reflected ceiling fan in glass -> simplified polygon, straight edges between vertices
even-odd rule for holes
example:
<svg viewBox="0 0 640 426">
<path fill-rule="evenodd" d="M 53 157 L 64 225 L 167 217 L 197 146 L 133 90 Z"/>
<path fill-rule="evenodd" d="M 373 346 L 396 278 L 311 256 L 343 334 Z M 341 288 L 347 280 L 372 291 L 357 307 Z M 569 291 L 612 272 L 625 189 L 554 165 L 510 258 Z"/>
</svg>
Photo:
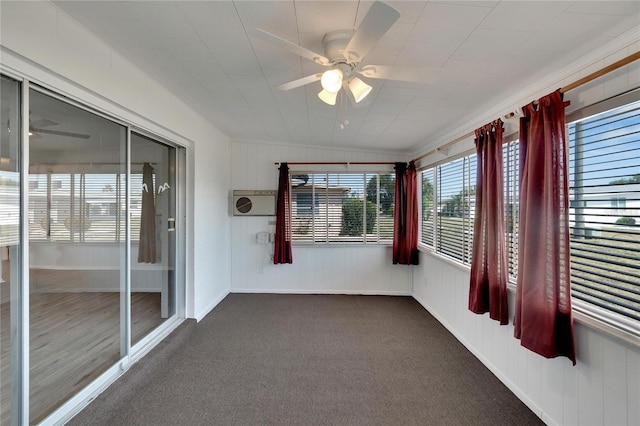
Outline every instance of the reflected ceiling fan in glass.
<svg viewBox="0 0 640 426">
<path fill-rule="evenodd" d="M 29 137 L 39 138 L 41 134 L 48 134 L 67 137 L 87 139 L 91 136 L 88 134 L 76 133 L 52 129 L 48 129 L 45 127 L 51 127 L 59 125 L 59 123 L 45 118 L 41 118 L 43 119 L 30 120 L 29 125 Z"/>
</svg>

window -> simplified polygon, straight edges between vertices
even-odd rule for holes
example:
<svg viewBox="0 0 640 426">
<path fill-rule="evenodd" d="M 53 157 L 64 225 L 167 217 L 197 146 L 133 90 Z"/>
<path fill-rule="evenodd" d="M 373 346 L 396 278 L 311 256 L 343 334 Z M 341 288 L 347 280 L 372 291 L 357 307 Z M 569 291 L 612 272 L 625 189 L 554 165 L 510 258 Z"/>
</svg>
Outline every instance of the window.
<svg viewBox="0 0 640 426">
<path fill-rule="evenodd" d="M 29 207 L 30 225 L 29 231 L 31 240 L 105 242 L 122 241 L 125 237 L 125 233 L 123 216 L 125 212 L 125 195 L 123 190 L 125 183 L 125 175 L 117 173 L 94 174 L 76 173 L 35 173 L 29 175 L 30 199 Z M 139 212 L 142 178 L 142 174 L 132 174 L 131 178 L 132 194 L 131 240 L 139 239 Z"/>
<path fill-rule="evenodd" d="M 301 174 L 297 172 L 290 179 L 292 198 L 292 241 L 311 243 L 351 242 L 356 243 L 391 243 L 393 238 L 393 217 L 395 178 L 393 174 L 370 173 L 317 173 Z"/>
<path fill-rule="evenodd" d="M 568 125 L 570 149 L 570 205 L 572 290 L 572 297 L 640 321 L 640 103 L 636 102 Z"/>
<path fill-rule="evenodd" d="M 628 321 L 640 321 L 640 101 L 595 114 L 588 112 L 588 118 L 569 123 L 567 127 L 569 143 L 571 286 L 573 300 L 587 303 L 619 315 L 611 322 L 618 323 L 621 315 Z M 464 265 L 469 265 L 472 247 L 476 162 L 474 154 L 426 169 L 421 172 L 422 190 L 421 244 Z M 503 144 L 505 233 L 510 281 L 515 283 L 518 271 L 519 169 L 519 145 L 517 140 Z"/>
<path fill-rule="evenodd" d="M 434 195 L 434 167 L 421 172 L 421 181 L 422 179 L 421 191 L 421 242 L 430 248 L 434 248 L 434 228 L 436 212 L 435 210 Z"/>
<path fill-rule="evenodd" d="M 503 145 L 503 168 L 504 178 L 503 182 L 504 200 L 504 211 L 507 254 L 509 277 L 515 283 L 517 275 L 518 251 L 518 231 L 519 197 L 519 145 L 517 140 L 508 142 Z"/>
<path fill-rule="evenodd" d="M 475 194 L 476 158 L 475 153 L 422 172 L 422 231 L 421 240 L 423 244 L 434 248 L 436 252 L 455 259 L 465 264 L 470 264 L 473 235 L 473 223 L 475 212 Z"/>
<path fill-rule="evenodd" d="M 0 247 L 7 246 L 11 246 L 19 244 L 19 237 L 20 231 L 19 227 L 20 207 L 20 189 L 19 185 L 20 179 L 19 173 L 14 170 L 6 170 L 0 169 L 0 206 L 2 210 L 2 214 L 0 217 Z M 2 276 L 0 276 L 0 282 L 2 282 Z"/>
<path fill-rule="evenodd" d="M 319 209 L 319 193 L 313 194 L 310 192 L 304 192 L 300 191 L 295 194 L 296 212 L 297 216 L 310 216 L 317 213 Z M 315 202 L 312 203 L 312 198 L 313 200 L 315 195 Z"/>
<path fill-rule="evenodd" d="M 611 199 L 611 207 L 612 207 L 617 210 L 620 209 L 625 209 L 626 207 L 626 198 L 625 198 L 616 197 Z"/>
</svg>

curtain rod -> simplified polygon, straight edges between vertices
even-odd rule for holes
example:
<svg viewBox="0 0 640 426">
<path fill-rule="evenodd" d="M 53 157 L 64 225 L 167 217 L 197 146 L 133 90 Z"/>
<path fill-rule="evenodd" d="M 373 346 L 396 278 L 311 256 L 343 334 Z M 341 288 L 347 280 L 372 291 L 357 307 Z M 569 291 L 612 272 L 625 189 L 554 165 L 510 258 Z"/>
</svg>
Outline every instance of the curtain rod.
<svg viewBox="0 0 640 426">
<path fill-rule="evenodd" d="M 30 163 L 30 166 L 36 165 L 39 166 L 62 166 L 60 165 L 69 166 L 74 166 L 78 165 L 87 166 L 93 166 L 116 165 L 124 165 L 127 163 L 105 162 L 99 162 L 101 163 L 93 162 L 87 162 L 79 163 Z M 156 165 L 159 163 L 154 162 L 131 162 L 131 165 L 145 165 L 143 164 L 148 163 L 151 165 Z"/>
<path fill-rule="evenodd" d="M 639 51 L 588 75 L 570 84 L 559 89 L 560 93 L 565 93 L 617 69 L 630 63 L 640 59 L 640 51 Z M 424 158 L 449 147 L 457 143 L 475 135 L 475 130 L 467 133 L 443 145 L 417 157 L 411 161 L 417 162 L 416 163 Z M 516 115 L 512 112 L 504 116 L 506 118 L 510 118 Z M 537 100 L 532 102 L 537 105 Z"/>
<path fill-rule="evenodd" d="M 347 165 L 345 166 L 354 165 L 395 165 L 395 162 L 287 162 L 288 165 Z M 273 164 L 278 166 L 282 163 L 276 162 Z"/>
</svg>

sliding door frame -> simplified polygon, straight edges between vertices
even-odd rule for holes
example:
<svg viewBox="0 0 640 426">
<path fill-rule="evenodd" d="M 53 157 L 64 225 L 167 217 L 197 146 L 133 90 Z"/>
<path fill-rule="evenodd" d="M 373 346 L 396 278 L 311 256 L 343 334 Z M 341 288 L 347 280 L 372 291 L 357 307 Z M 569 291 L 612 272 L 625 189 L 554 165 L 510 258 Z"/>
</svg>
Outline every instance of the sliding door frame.
<svg viewBox="0 0 640 426">
<path fill-rule="evenodd" d="M 18 298 L 16 309 L 11 309 L 11 332 L 15 337 L 11 350 L 12 370 L 11 374 L 12 410 L 11 425 L 28 424 L 30 419 L 29 409 L 30 375 L 29 320 L 30 316 L 29 293 L 30 284 L 29 237 L 29 177 L 30 167 L 29 148 L 29 94 L 31 89 L 126 127 L 126 174 L 125 267 L 121 280 L 121 292 L 124 285 L 124 294 L 121 300 L 121 329 L 121 358 L 92 382 L 47 416 L 40 424 L 44 425 L 64 423 L 69 420 L 127 370 L 131 364 L 141 358 L 170 333 L 186 318 L 186 276 L 188 256 L 187 251 L 187 218 L 191 208 L 187 206 L 189 185 L 187 179 L 187 153 L 192 149 L 190 141 L 179 142 L 140 127 L 131 122 L 92 106 L 90 101 L 83 102 L 82 97 L 95 98 L 95 94 L 81 87 L 79 97 L 71 97 L 2 66 L 0 70 L 1 74 L 17 81 L 20 85 L 20 113 L 21 137 L 19 142 L 20 168 L 20 212 L 19 216 L 20 254 L 17 282 Z M 176 153 L 174 163 L 176 183 L 175 286 L 174 314 L 135 345 L 131 345 L 131 254 L 130 217 L 131 135 L 132 131 L 174 148 Z M 109 103 L 109 109 L 123 109 L 118 104 Z M 173 133 L 160 125 L 153 123 L 153 127 Z M 128 115 L 137 115 L 125 109 Z M 176 139 L 183 139 L 178 134 Z"/>
</svg>

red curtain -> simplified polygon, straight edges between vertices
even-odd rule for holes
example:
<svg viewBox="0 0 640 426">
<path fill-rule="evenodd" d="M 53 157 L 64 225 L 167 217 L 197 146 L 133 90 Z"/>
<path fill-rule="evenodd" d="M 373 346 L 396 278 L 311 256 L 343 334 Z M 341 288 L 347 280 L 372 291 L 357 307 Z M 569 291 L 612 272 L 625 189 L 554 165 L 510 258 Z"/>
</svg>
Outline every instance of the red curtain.
<svg viewBox="0 0 640 426">
<path fill-rule="evenodd" d="M 277 199 L 276 224 L 273 263 L 278 264 L 293 263 L 291 243 L 291 197 L 289 183 L 289 169 L 287 163 L 281 163 L 279 170 L 279 179 Z"/>
<path fill-rule="evenodd" d="M 143 176 L 141 210 L 141 217 L 138 252 L 138 263 L 156 263 L 156 220 L 155 191 L 153 175 L 154 168 L 146 161 L 143 166 Z"/>
<path fill-rule="evenodd" d="M 520 194 L 519 251 L 515 319 L 515 337 L 521 339 L 521 345 L 547 358 L 566 356 L 576 364 L 570 291 L 570 259 L 568 213 L 568 171 L 567 146 L 565 132 L 565 107 L 570 103 L 564 102 L 559 90 L 540 99 L 536 107 L 533 103 L 523 107 L 524 116 L 520 119 Z"/>
<path fill-rule="evenodd" d="M 503 122 L 499 119 L 475 131 L 475 141 L 477 156 L 476 198 L 469 298 L 469 308 L 472 312 L 480 314 L 489 312 L 490 318 L 499 321 L 502 326 L 508 323 L 507 282 L 507 260 L 504 224 L 502 137 L 503 133 Z"/>
<path fill-rule="evenodd" d="M 395 169 L 396 173 L 395 182 L 394 228 L 393 251 L 393 263 L 398 264 L 415 265 L 419 264 L 419 253 L 417 248 L 418 220 L 417 175 L 415 165 L 412 161 L 407 167 L 407 163 L 395 163 Z"/>
<path fill-rule="evenodd" d="M 404 264 L 406 256 L 403 250 L 403 239 L 405 226 L 406 210 L 406 192 L 407 178 L 406 173 L 407 163 L 397 162 L 395 165 L 395 182 L 394 205 L 394 227 L 393 250 L 393 264 Z"/>
<path fill-rule="evenodd" d="M 414 162 L 413 161 L 409 163 L 407 174 L 407 208 L 405 240 L 405 249 L 408 256 L 408 260 L 407 264 L 414 265 L 419 265 L 418 236 L 419 217 L 417 183 L 417 174 Z"/>
</svg>

